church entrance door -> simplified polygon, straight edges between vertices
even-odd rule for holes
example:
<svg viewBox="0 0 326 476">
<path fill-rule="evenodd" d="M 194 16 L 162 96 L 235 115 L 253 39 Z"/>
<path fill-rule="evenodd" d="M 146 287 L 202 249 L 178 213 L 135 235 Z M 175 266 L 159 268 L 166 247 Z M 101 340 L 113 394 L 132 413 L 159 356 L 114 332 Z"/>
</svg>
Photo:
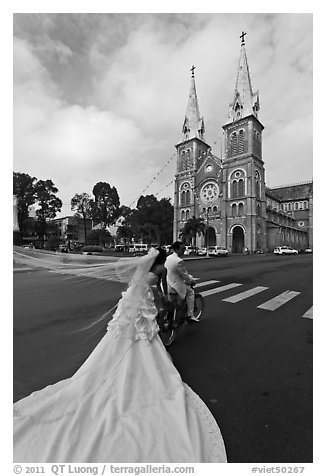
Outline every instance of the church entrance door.
<svg viewBox="0 0 326 476">
<path fill-rule="evenodd" d="M 244 232 L 241 226 L 235 226 L 237 227 L 233 228 L 232 235 L 232 252 L 235 253 L 241 253 L 243 252 L 244 244 Z"/>
<path fill-rule="evenodd" d="M 207 246 L 216 246 L 216 236 L 214 228 L 210 227 L 209 226 L 207 233 Z"/>
</svg>

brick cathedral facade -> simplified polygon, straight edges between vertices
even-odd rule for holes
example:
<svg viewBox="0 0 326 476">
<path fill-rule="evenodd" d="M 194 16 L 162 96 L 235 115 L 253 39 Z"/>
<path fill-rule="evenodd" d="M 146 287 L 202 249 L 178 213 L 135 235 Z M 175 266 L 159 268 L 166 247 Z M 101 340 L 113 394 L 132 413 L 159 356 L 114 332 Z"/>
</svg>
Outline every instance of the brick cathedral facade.
<svg viewBox="0 0 326 476">
<path fill-rule="evenodd" d="M 223 127 L 224 135 L 224 153 L 222 159 L 214 155 L 204 136 L 205 130 L 204 119 L 200 116 L 195 82 L 194 67 L 192 69 L 190 91 L 186 114 L 182 130 L 182 141 L 176 145 L 177 155 L 177 168 L 175 178 L 174 205 L 174 240 L 179 239 L 181 231 L 188 219 L 194 217 L 203 219 L 207 227 L 206 236 L 199 234 L 196 240 L 197 246 L 216 245 L 227 248 L 230 252 L 241 253 L 246 249 L 252 252 L 261 251 L 272 251 L 275 246 L 287 245 L 299 249 L 312 246 L 312 204 L 313 192 L 312 181 L 299 184 L 281 187 L 267 188 L 265 182 L 265 169 L 262 155 L 263 125 L 259 120 L 258 113 L 260 108 L 258 91 L 253 93 L 243 34 L 234 96 L 229 106 L 228 120 Z"/>
</svg>

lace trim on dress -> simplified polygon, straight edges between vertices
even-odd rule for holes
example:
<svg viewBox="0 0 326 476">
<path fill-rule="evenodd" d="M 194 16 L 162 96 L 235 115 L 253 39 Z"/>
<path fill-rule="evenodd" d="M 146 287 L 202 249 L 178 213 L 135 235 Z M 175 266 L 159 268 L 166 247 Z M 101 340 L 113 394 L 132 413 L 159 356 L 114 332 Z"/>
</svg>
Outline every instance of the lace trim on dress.
<svg viewBox="0 0 326 476">
<path fill-rule="evenodd" d="M 190 402 L 196 409 L 200 417 L 201 421 L 205 424 L 207 433 L 211 442 L 212 452 L 212 456 L 213 462 L 219 463 L 223 462 L 227 462 L 226 452 L 221 432 L 215 420 L 210 411 L 203 401 L 200 398 L 188 385 L 183 382 L 185 390 L 186 397 Z"/>
</svg>

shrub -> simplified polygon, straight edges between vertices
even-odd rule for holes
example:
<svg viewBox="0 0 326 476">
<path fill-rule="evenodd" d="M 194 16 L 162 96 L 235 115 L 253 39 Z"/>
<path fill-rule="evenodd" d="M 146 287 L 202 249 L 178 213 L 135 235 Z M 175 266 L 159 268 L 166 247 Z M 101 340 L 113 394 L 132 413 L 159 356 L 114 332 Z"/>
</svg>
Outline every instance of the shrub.
<svg viewBox="0 0 326 476">
<path fill-rule="evenodd" d="M 101 252 L 103 251 L 103 247 L 96 245 L 86 245 L 80 250 L 83 252 Z"/>
</svg>

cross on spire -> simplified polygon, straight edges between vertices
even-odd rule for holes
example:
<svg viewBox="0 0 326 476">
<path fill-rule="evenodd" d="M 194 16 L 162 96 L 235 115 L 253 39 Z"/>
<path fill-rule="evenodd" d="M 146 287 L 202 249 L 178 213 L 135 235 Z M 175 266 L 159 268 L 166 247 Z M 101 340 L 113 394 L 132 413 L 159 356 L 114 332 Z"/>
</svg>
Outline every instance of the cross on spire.
<svg viewBox="0 0 326 476">
<path fill-rule="evenodd" d="M 244 45 L 245 44 L 244 37 L 247 33 L 243 31 L 242 30 L 242 35 L 241 33 L 240 37 L 242 41 L 241 40 L 241 45 Z"/>
<path fill-rule="evenodd" d="M 194 64 L 190 70 L 192 73 L 192 77 L 194 77 L 194 71 L 196 67 L 195 68 Z"/>
</svg>

